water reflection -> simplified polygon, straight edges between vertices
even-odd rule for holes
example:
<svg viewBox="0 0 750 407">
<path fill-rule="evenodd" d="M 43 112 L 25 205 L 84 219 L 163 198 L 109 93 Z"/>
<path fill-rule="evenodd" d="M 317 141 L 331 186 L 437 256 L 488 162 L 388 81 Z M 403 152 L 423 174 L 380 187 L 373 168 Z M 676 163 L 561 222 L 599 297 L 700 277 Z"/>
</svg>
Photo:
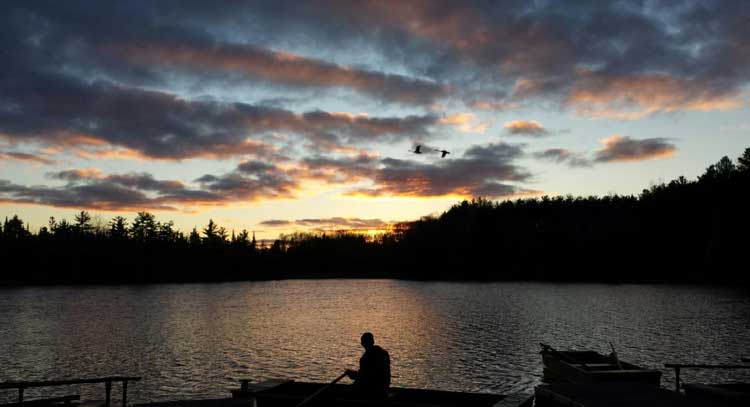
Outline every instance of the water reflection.
<svg viewBox="0 0 750 407">
<path fill-rule="evenodd" d="M 649 367 L 662 367 L 664 362 L 734 363 L 750 342 L 750 300 L 746 291 L 710 288 L 623 285 L 595 285 L 430 283 L 384 280 L 326 280 L 134 287 L 56 288 L 0 290 L 0 350 L 1 380 L 100 376 L 116 374 L 141 375 L 144 380 L 130 388 L 133 401 L 162 400 L 183 397 L 223 397 L 239 378 L 263 379 L 281 377 L 329 382 L 347 368 L 356 368 L 362 350 L 358 340 L 363 332 L 372 330 L 378 343 L 390 352 L 394 385 L 490 392 L 530 391 L 541 380 L 542 367 L 537 343 L 546 342 L 561 350 L 570 347 L 608 352 L 608 342 L 614 342 L 621 359 Z M 743 377 L 746 373 L 686 371 L 688 382 L 718 375 Z M 82 395 L 102 399 L 102 388 L 81 387 Z M 672 373 L 665 371 L 664 380 L 671 380 Z M 4 393 L 6 400 L 16 395 Z"/>
</svg>

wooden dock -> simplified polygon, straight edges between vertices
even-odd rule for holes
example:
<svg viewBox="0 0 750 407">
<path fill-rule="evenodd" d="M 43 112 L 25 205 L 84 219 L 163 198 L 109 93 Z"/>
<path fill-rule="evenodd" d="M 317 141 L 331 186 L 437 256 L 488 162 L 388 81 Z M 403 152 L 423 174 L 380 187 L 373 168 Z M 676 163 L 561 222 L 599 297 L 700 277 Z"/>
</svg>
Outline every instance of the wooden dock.
<svg viewBox="0 0 750 407">
<path fill-rule="evenodd" d="M 105 398 L 103 402 L 105 407 L 110 407 L 111 403 L 112 383 L 121 383 L 122 389 L 122 406 L 127 407 L 128 382 L 139 382 L 141 377 L 117 376 L 109 376 L 107 377 L 75 379 L 51 380 L 25 381 L 14 381 L 0 382 L 0 390 L 16 390 L 18 393 L 18 402 L 13 404 L 24 405 L 49 405 L 64 404 L 68 405 L 72 402 L 80 399 L 80 395 L 76 394 L 67 396 L 33 400 L 24 400 L 24 394 L 25 390 L 31 388 L 37 388 L 54 387 L 87 384 L 105 384 Z"/>
<path fill-rule="evenodd" d="M 239 407 L 237 406 L 247 407 L 253 405 L 254 393 L 277 386 L 289 380 L 268 380 L 254 384 L 250 379 L 240 379 L 240 389 L 231 390 L 232 397 L 213 399 L 199 399 L 177 400 L 136 404 L 131 407 Z"/>
</svg>

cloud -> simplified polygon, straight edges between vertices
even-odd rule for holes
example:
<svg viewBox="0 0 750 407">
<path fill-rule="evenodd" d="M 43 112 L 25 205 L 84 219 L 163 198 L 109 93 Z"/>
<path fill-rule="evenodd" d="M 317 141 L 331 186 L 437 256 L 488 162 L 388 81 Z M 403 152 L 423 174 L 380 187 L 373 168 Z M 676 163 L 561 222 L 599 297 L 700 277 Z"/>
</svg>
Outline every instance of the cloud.
<svg viewBox="0 0 750 407">
<path fill-rule="evenodd" d="M 348 88 L 381 100 L 418 105 L 428 105 L 446 94 L 446 89 L 441 85 L 432 81 L 339 65 L 316 59 L 284 52 L 279 52 L 241 44 L 193 43 L 166 43 L 152 42 L 135 46 L 129 45 L 114 45 L 112 52 L 122 55 L 128 60 L 151 65 L 167 65 L 170 69 L 187 70 L 216 70 L 242 73 L 256 79 L 264 80 L 293 87 L 325 87 Z"/>
<path fill-rule="evenodd" d="M 518 120 L 504 123 L 503 127 L 510 135 L 519 135 L 535 137 L 542 137 L 550 134 L 550 131 L 548 130 L 538 122 L 533 120 Z"/>
<path fill-rule="evenodd" d="M 246 77 L 253 88 L 266 82 L 281 85 L 274 97 L 286 101 L 301 87 L 336 88 L 325 95 L 336 98 L 338 88 L 349 89 L 388 103 L 430 105 L 437 101 L 461 101 L 474 108 L 504 109 L 540 101 L 564 107 L 585 116 L 632 119 L 665 112 L 738 108 L 750 78 L 747 18 L 744 1 L 656 3 L 647 6 L 625 2 L 583 2 L 575 4 L 515 1 L 499 3 L 475 1 L 394 2 L 325 0 L 304 5 L 286 1 L 233 3 L 219 9 L 203 2 L 189 1 L 169 10 L 148 2 L 132 2 L 126 7 L 69 0 L 64 6 L 30 2 L 6 4 L 0 14 L 5 62 L 3 76 L 16 78 L 25 72 L 75 76 L 87 83 L 110 83 L 123 88 L 178 93 L 193 85 L 199 89 L 206 80 L 226 85 L 236 76 Z M 98 100 L 95 94 L 34 92 L 27 99 L 5 98 L 3 105 L 26 108 L 48 96 L 68 101 Z M 372 67 L 388 66 L 389 74 L 357 65 L 361 61 Z M 91 117 L 77 113 L 75 124 L 91 123 Z M 179 157 L 187 157 L 209 149 L 189 148 Z M 34 79 L 17 85 L 34 90 Z M 3 89 L 14 90 L 13 82 L 4 81 Z M 38 111 L 54 112 L 49 106 L 39 106 Z M 207 116 L 199 115 L 193 122 L 206 121 Z M 161 135 L 168 138 L 174 124 Z M 225 93 L 215 99 L 231 100 Z M 209 127 L 217 126 L 208 116 Z"/>
<path fill-rule="evenodd" d="M 293 225 L 293 221 L 286 220 L 270 219 L 272 220 L 268 220 L 260 222 L 259 225 L 273 227 L 280 227 Z"/>
<path fill-rule="evenodd" d="M 65 208 L 111 210 L 140 210 L 144 209 L 159 210 L 174 210 L 174 208 L 148 196 L 143 192 L 114 183 L 95 181 L 79 184 L 68 185 L 60 187 L 34 186 L 30 187 L 19 185 L 6 180 L 0 179 L 0 202 L 13 203 L 35 204 Z"/>
<path fill-rule="evenodd" d="M 744 103 L 739 89 L 716 89 L 701 81 L 677 78 L 664 74 L 648 74 L 612 77 L 588 73 L 583 75 L 583 80 L 576 83 L 567 96 L 565 103 L 573 108 L 578 114 L 596 118 L 612 118 L 626 120 L 639 119 L 657 113 L 683 111 L 703 111 L 736 109 Z"/>
<path fill-rule="evenodd" d="M 546 150 L 534 153 L 534 157 L 540 159 L 553 161 L 557 163 L 565 163 L 571 167 L 588 167 L 592 165 L 591 161 L 580 154 L 574 153 L 566 149 L 560 148 L 552 148 Z"/>
<path fill-rule="evenodd" d="M 61 171 L 45 173 L 49 178 L 73 182 L 74 182 L 103 179 L 103 175 L 100 169 L 94 168 L 82 168 L 80 169 L 70 169 Z"/>
<path fill-rule="evenodd" d="M 160 180 L 147 173 L 104 174 L 96 168 L 72 169 L 46 173 L 50 179 L 66 182 L 61 186 L 26 186 L 17 184 L 7 180 L 0 180 L 0 202 L 37 204 L 58 207 L 109 210 L 139 210 L 143 209 L 164 210 L 176 210 L 195 206 L 218 205 L 293 197 L 300 184 L 281 169 L 273 165 L 254 161 L 241 162 L 233 171 L 219 175 L 206 174 L 195 181 L 201 188 L 192 188 L 179 180 Z"/>
<path fill-rule="evenodd" d="M 362 182 L 371 183 L 371 187 L 355 187 L 348 190 L 347 195 L 428 197 L 453 195 L 499 197 L 517 196 L 536 192 L 517 185 L 531 179 L 531 175 L 514 162 L 523 155 L 521 146 L 497 143 L 470 147 L 460 158 L 429 163 L 380 157 L 364 152 L 351 156 L 313 156 L 299 161 L 280 164 L 256 160 L 241 161 L 232 171 L 221 174 L 206 174 L 193 181 L 193 187 L 180 180 L 161 180 L 146 172 L 106 174 L 95 168 L 76 168 L 46 173 L 48 178 L 66 183 L 60 186 L 23 186 L 4 179 L 0 191 L 0 201 L 5 202 L 36 204 L 59 207 L 110 210 L 183 210 L 191 207 L 277 199 L 294 198 L 308 181 L 320 181 L 329 185 L 350 185 Z M 373 220 L 336 219 L 327 222 L 314 219 L 301 219 L 296 222 L 301 226 L 324 228 L 328 227 L 371 228 L 380 225 Z"/>
<path fill-rule="evenodd" d="M 56 161 L 41 155 L 19 152 L 6 152 L 0 151 L 0 161 L 6 160 L 10 161 L 10 160 L 42 164 L 49 165 L 56 163 Z"/>
<path fill-rule="evenodd" d="M 220 158 L 241 155 L 251 155 L 273 160 L 279 158 L 274 147 L 258 139 L 271 132 L 284 131 L 296 133 L 316 144 L 328 146 L 375 142 L 389 143 L 432 134 L 429 128 L 439 120 L 434 115 L 412 115 L 404 117 L 373 117 L 315 110 L 299 114 L 287 110 L 247 104 L 187 100 L 168 93 L 123 87 L 107 82 L 88 83 L 70 76 L 23 72 L 17 76 L 0 76 L 0 86 L 5 90 L 0 96 L 0 103 L 23 106 L 23 109 L 0 109 L 0 131 L 12 140 L 44 142 L 54 145 L 78 145 L 81 150 L 95 155 L 99 152 L 106 153 L 108 146 L 124 147 L 145 157 L 161 159 L 180 159 L 198 157 Z"/>
<path fill-rule="evenodd" d="M 468 90 L 468 100 L 484 102 L 480 106 L 488 107 L 534 101 L 559 101 L 586 116 L 632 119 L 663 112 L 738 108 L 739 96 L 750 80 L 750 72 L 743 68 L 750 60 L 746 9 L 742 1 L 711 3 L 695 1 L 641 5 L 624 2 L 582 2 L 574 5 L 551 2 L 510 2 L 498 3 L 445 1 L 386 3 L 375 1 L 351 3 L 334 1 L 329 3 L 336 13 L 381 41 L 382 52 L 397 56 L 408 51 L 413 57 L 405 62 L 414 68 L 431 72 L 437 77 L 455 81 L 452 88 Z M 481 98 L 471 97 L 478 89 L 509 93 L 510 98 Z M 399 35 L 411 40 L 398 42 Z M 653 92 L 655 97 L 652 101 L 646 96 Z"/>
<path fill-rule="evenodd" d="M 372 230 L 381 230 L 389 227 L 394 222 L 389 222 L 379 219 L 370 219 L 334 217 L 330 218 L 319 218 L 288 220 L 272 219 L 260 222 L 258 225 L 272 227 L 299 228 L 311 229 L 321 231 L 344 230 L 357 230 L 361 231 Z"/>
<path fill-rule="evenodd" d="M 291 198 L 300 186 L 298 181 L 294 179 L 282 169 L 263 162 L 253 161 L 246 161 L 239 164 L 235 170 L 218 176 L 207 174 L 195 180 L 201 185 L 202 190 L 221 196 L 227 202 L 243 201 L 253 201 L 261 199 L 268 199 Z"/>
<path fill-rule="evenodd" d="M 469 106 L 473 108 L 484 110 L 492 110 L 501 111 L 510 110 L 518 105 L 511 102 L 500 100 L 478 100 L 476 101 L 470 102 Z"/>
<path fill-rule="evenodd" d="M 379 158 L 375 155 L 362 152 L 354 156 L 339 157 L 323 156 L 315 156 L 302 159 L 299 163 L 298 167 L 289 171 L 290 174 L 297 178 L 321 181 L 324 181 L 330 184 L 343 183 L 351 183 L 372 178 L 378 169 Z"/>
<path fill-rule="evenodd" d="M 595 155 L 594 161 L 601 162 L 643 161 L 644 160 L 666 158 L 672 156 L 676 150 L 676 146 L 668 142 L 668 139 L 664 138 L 633 139 L 622 135 L 615 135 L 600 141 L 605 146 L 597 151 Z"/>
<path fill-rule="evenodd" d="M 620 135 L 615 135 L 600 141 L 604 146 L 593 154 L 591 159 L 582 154 L 573 152 L 563 148 L 553 148 L 533 153 L 534 158 L 552 161 L 572 167 L 589 167 L 597 163 L 636 161 L 665 158 L 672 156 L 676 150 L 676 146 L 668 142 L 667 138 L 658 138 L 636 139 Z"/>
<path fill-rule="evenodd" d="M 457 130 L 467 133 L 484 133 L 490 125 L 486 122 L 477 122 L 475 115 L 471 113 L 459 113 L 457 114 L 447 116 L 440 119 L 440 123 L 442 124 L 451 126 Z"/>
<path fill-rule="evenodd" d="M 5 180 L 3 198 L 62 205 L 80 202 L 103 206 L 136 205 L 171 207 L 291 197 L 308 181 L 336 184 L 359 183 L 356 190 L 369 195 L 431 196 L 523 193 L 530 176 L 518 163 L 511 147 L 478 146 L 443 160 L 428 161 L 435 156 L 407 156 L 421 161 L 357 153 L 362 149 L 422 142 L 426 145 L 450 130 L 484 132 L 485 126 L 470 109 L 506 110 L 531 106 L 605 119 L 637 119 L 664 113 L 734 109 L 746 102 L 750 73 L 750 28 L 744 1 L 625 2 L 431 1 L 398 2 L 325 0 L 303 3 L 280 0 L 230 3 L 221 8 L 204 1 L 184 0 L 176 8 L 139 0 L 121 4 L 70 0 L 63 4 L 42 2 L 6 2 L 0 4 L 0 46 L 4 56 L 0 79 L 0 135 L 8 150 L 39 146 L 44 154 L 4 152 L 0 159 L 42 164 L 63 154 L 93 160 L 109 158 L 179 160 L 195 158 L 223 159 L 241 157 L 242 164 L 225 174 L 207 174 L 197 180 L 167 180 L 147 174 L 65 174 L 53 179 L 63 187 L 22 186 Z M 585 156 L 565 149 L 549 149 L 533 156 L 573 166 L 663 157 L 677 150 L 668 139 L 632 139 L 622 136 L 605 141 L 602 149 Z M 558 132 L 535 121 L 517 122 L 506 132 L 534 137 Z M 362 112 L 373 106 L 351 96 L 352 92 L 373 100 L 382 116 L 318 110 L 321 105 Z"/>
<path fill-rule="evenodd" d="M 349 195 L 380 196 L 399 196 L 428 197 L 454 195 L 472 196 L 505 197 L 535 192 L 513 184 L 530 180 L 531 175 L 513 162 L 524 154 L 521 147 L 502 143 L 494 144 L 473 146 L 464 153 L 462 157 L 450 160 L 442 160 L 432 163 L 423 163 L 415 161 L 389 158 L 381 160 L 381 166 L 374 175 L 375 186 L 368 188 L 360 188 L 350 191 Z"/>
</svg>

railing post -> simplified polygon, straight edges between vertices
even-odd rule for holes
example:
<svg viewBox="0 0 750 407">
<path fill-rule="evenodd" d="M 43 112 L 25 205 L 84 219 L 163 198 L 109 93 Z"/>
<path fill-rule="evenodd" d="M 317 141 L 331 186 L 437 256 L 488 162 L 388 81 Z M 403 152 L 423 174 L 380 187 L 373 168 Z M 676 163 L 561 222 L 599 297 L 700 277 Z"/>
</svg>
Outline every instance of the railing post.
<svg viewBox="0 0 750 407">
<path fill-rule="evenodd" d="M 105 384 L 105 405 L 106 407 L 110 407 L 111 397 L 111 381 L 106 381 Z"/>
<path fill-rule="evenodd" d="M 680 390 L 680 368 L 679 366 L 675 366 L 675 370 L 676 388 L 676 392 L 679 392 Z"/>
<path fill-rule="evenodd" d="M 125 379 L 122 383 L 122 407 L 127 407 L 127 391 L 128 381 L 126 380 Z"/>
<path fill-rule="evenodd" d="M 19 387 L 18 390 L 18 402 L 21 403 L 23 402 L 24 389 L 23 387 Z"/>
</svg>

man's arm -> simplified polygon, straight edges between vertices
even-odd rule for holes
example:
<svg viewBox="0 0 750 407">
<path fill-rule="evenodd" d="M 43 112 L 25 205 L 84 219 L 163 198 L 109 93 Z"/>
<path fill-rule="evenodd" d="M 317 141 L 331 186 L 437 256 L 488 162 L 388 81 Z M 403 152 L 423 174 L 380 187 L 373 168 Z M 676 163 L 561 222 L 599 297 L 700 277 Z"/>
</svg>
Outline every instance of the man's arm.
<svg viewBox="0 0 750 407">
<path fill-rule="evenodd" d="M 357 380 L 359 376 L 359 372 L 354 370 L 347 369 L 345 373 L 351 380 Z"/>
</svg>

